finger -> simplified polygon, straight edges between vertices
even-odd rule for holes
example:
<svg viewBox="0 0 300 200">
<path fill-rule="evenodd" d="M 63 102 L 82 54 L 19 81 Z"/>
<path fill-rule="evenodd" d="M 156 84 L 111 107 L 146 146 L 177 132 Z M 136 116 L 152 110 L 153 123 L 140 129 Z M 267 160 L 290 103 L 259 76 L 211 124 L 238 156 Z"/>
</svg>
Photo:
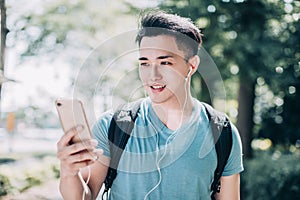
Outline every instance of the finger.
<svg viewBox="0 0 300 200">
<path fill-rule="evenodd" d="M 91 140 L 85 140 L 81 142 L 76 143 L 68 147 L 72 150 L 71 154 L 74 154 L 84 150 L 91 150 L 91 151 L 95 149 L 98 143 L 98 141 L 94 139 L 89 139 Z"/>
<path fill-rule="evenodd" d="M 73 137 L 84 130 L 84 126 L 82 125 L 78 125 L 74 127 L 65 132 L 65 133 L 61 138 L 57 144 L 57 147 L 60 148 L 64 146 L 70 145 L 69 144 L 70 142 Z"/>
<path fill-rule="evenodd" d="M 82 155 L 82 157 L 78 159 L 78 155 L 76 153 L 76 156 L 74 155 L 69 156 L 68 159 L 62 161 L 61 164 L 61 173 L 75 175 L 78 173 L 79 169 L 83 168 L 96 162 L 100 162 L 103 163 L 103 155 L 103 150 L 101 149 L 94 149 L 93 151 L 89 152 L 85 152 L 86 154 L 89 153 L 89 155 Z M 78 160 L 82 160 L 83 161 L 78 161 Z"/>
<path fill-rule="evenodd" d="M 92 158 L 96 161 L 99 160 L 101 156 L 102 156 L 104 152 L 103 149 L 94 149 L 93 152 L 94 157 Z"/>
<path fill-rule="evenodd" d="M 96 161 L 102 164 L 103 165 L 108 166 L 106 167 L 110 166 L 110 158 L 109 158 L 103 154 L 105 152 L 101 149 L 95 149 L 94 151 L 96 154 L 95 161 Z"/>
<path fill-rule="evenodd" d="M 76 170 L 80 170 L 80 169 L 85 167 L 94 163 L 96 161 L 91 160 L 87 160 L 83 162 L 75 163 L 74 166 L 78 169 Z"/>
<path fill-rule="evenodd" d="M 79 153 L 83 151 L 93 151 L 96 147 L 98 143 L 98 141 L 94 139 L 90 139 L 92 140 L 87 140 L 70 145 L 65 147 L 64 150 L 59 152 L 62 155 L 58 156 L 62 159 L 65 157 L 66 158 L 72 155 Z"/>
<path fill-rule="evenodd" d="M 93 160 L 95 161 L 100 159 L 100 158 L 103 154 L 103 150 L 101 149 L 93 149 L 91 150 L 85 150 L 73 155 L 69 157 L 69 162 L 73 163 L 85 161 L 89 160 Z"/>
<path fill-rule="evenodd" d="M 86 151 L 82 151 L 79 153 L 77 153 L 73 155 L 69 156 L 68 161 L 70 163 L 77 163 L 89 161 L 94 161 L 98 159 L 99 158 L 98 154 L 94 151 L 90 151 L 84 150 Z"/>
<path fill-rule="evenodd" d="M 92 140 L 86 140 L 82 142 L 77 143 L 67 146 L 62 147 L 64 148 L 59 149 L 57 153 L 57 157 L 61 160 L 65 160 L 69 158 L 70 156 L 87 150 L 92 151 L 95 149 L 98 143 L 98 141 L 94 139 L 90 139 Z"/>
<path fill-rule="evenodd" d="M 67 162 L 63 162 L 64 167 L 65 166 L 62 170 L 61 168 L 61 173 L 75 175 L 77 175 L 78 171 L 83 168 L 94 163 L 96 161 L 90 160 L 85 160 L 87 161 L 80 162 L 69 164 Z"/>
<path fill-rule="evenodd" d="M 70 129 L 66 131 L 66 135 L 68 132 L 75 132 L 76 134 L 83 131 L 84 127 L 83 125 L 79 124 L 77 125 L 74 127 L 73 127 Z"/>
</svg>

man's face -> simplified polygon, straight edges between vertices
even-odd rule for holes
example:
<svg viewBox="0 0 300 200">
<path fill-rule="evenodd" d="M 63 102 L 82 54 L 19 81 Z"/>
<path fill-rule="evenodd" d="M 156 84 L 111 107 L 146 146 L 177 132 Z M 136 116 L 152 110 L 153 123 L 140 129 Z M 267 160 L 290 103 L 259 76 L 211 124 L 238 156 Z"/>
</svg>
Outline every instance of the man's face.
<svg viewBox="0 0 300 200">
<path fill-rule="evenodd" d="M 141 40 L 140 47 L 139 69 L 140 77 L 146 91 L 151 99 L 153 103 L 165 103 L 163 102 L 178 103 L 180 99 L 184 98 L 186 92 L 186 81 L 184 80 L 187 74 L 189 69 L 189 65 L 184 58 L 184 53 L 178 49 L 176 41 L 174 37 L 165 35 L 161 35 L 153 37 L 145 37 Z"/>
</svg>

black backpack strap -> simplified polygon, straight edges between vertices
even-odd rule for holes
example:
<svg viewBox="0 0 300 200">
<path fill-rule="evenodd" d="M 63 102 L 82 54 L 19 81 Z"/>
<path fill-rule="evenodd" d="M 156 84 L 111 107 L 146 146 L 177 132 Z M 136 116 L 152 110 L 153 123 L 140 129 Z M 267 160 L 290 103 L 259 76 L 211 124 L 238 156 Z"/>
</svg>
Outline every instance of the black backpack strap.
<svg viewBox="0 0 300 200">
<path fill-rule="evenodd" d="M 104 182 L 105 186 L 104 193 L 103 191 L 102 197 L 103 199 L 104 194 L 108 192 L 111 187 L 113 182 L 117 175 L 117 170 L 122 153 L 125 148 L 131 133 L 134 126 L 135 121 L 138 115 L 138 113 L 142 99 L 137 101 L 121 105 L 118 108 L 114 114 L 112 119 L 110 125 L 108 132 L 108 137 L 110 149 L 110 165 Z"/>
<path fill-rule="evenodd" d="M 217 111 L 214 109 L 209 105 L 205 103 L 203 103 L 204 106 L 210 122 L 215 143 L 215 147 L 217 156 L 217 166 L 214 173 L 214 179 L 211 185 L 211 200 L 215 200 L 215 194 L 220 191 L 221 186 L 220 181 L 220 180 L 228 159 L 230 155 L 232 146 L 232 132 L 230 122 L 228 118 L 224 113 Z"/>
</svg>

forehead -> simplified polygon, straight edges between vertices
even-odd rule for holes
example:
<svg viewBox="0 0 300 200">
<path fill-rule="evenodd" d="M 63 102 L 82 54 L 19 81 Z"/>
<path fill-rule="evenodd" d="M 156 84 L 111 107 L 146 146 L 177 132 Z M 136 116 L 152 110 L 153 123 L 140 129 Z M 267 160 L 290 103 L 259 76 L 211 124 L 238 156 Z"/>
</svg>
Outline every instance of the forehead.
<svg viewBox="0 0 300 200">
<path fill-rule="evenodd" d="M 158 35 L 160 36 L 155 36 L 149 37 L 147 36 L 142 38 L 140 45 L 140 56 L 143 57 L 153 57 L 151 56 L 157 57 L 163 54 L 166 54 L 175 56 L 184 57 L 184 52 L 178 49 L 178 47 L 175 38 L 171 36 L 165 35 Z"/>
</svg>

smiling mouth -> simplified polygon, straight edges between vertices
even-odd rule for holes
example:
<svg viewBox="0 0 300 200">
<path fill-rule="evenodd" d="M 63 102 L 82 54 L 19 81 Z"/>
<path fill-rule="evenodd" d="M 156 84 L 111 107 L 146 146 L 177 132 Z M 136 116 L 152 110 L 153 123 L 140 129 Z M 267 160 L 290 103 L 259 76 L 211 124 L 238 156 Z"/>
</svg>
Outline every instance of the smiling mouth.
<svg viewBox="0 0 300 200">
<path fill-rule="evenodd" d="M 166 85 L 151 85 L 150 87 L 152 91 L 152 92 L 156 93 L 159 92 L 159 93 L 163 91 L 166 87 Z"/>
<path fill-rule="evenodd" d="M 158 90 L 163 89 L 167 86 L 166 85 L 162 86 L 164 85 L 158 86 L 159 85 L 154 85 L 149 87 L 153 88 L 151 89 Z"/>
</svg>

